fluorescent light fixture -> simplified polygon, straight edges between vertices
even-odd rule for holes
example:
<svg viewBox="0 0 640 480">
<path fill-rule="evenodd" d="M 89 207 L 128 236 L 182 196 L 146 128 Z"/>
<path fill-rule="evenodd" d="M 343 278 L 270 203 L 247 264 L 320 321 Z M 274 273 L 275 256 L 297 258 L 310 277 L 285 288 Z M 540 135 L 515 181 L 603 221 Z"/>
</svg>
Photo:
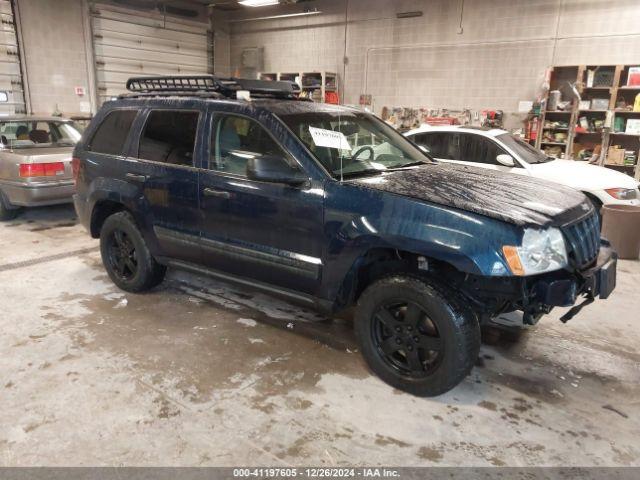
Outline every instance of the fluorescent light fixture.
<svg viewBox="0 0 640 480">
<path fill-rule="evenodd" d="M 239 0 L 238 3 L 245 6 L 252 7 L 259 7 L 264 6 L 275 5 L 279 3 L 279 0 Z"/>
<path fill-rule="evenodd" d="M 243 19 L 230 20 L 229 23 L 236 23 L 257 21 L 287 18 L 304 16 L 321 14 L 322 12 L 316 9 L 312 10 L 298 13 L 286 14 L 271 16 L 260 17 Z"/>
</svg>

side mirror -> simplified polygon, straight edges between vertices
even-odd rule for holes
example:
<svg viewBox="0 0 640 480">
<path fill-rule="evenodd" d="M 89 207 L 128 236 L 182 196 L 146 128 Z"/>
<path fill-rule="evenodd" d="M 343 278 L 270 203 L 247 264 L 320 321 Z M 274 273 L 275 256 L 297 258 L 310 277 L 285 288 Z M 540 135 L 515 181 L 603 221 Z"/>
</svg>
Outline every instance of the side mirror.
<svg viewBox="0 0 640 480">
<path fill-rule="evenodd" d="M 266 155 L 252 158 L 248 160 L 246 169 L 247 177 L 252 180 L 274 183 L 283 183 L 289 185 L 299 185 L 308 181 L 308 177 L 300 170 L 291 166 L 283 157 Z"/>
<path fill-rule="evenodd" d="M 501 154 L 496 157 L 497 162 L 502 165 L 508 167 L 514 167 L 516 166 L 514 158 L 510 155 L 506 154 Z"/>
</svg>

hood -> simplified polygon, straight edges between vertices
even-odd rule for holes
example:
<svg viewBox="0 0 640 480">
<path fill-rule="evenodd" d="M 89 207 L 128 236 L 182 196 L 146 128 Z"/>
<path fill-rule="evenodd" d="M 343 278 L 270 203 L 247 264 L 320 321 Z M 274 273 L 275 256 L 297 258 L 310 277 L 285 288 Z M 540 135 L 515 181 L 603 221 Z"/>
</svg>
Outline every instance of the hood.
<svg viewBox="0 0 640 480">
<path fill-rule="evenodd" d="M 532 174 L 536 177 L 560 183 L 583 191 L 602 190 L 612 188 L 622 188 L 633 189 L 638 188 L 638 182 L 628 175 L 614 170 L 580 161 L 566 160 L 555 160 L 550 162 L 530 165 Z"/>
<path fill-rule="evenodd" d="M 388 172 L 378 176 L 351 180 L 347 182 L 365 187 L 476 213 L 520 226 L 531 225 L 542 227 L 550 225 L 559 226 L 572 222 L 593 211 L 593 207 L 582 193 L 564 186 L 530 177 L 462 165 L 446 164 L 434 164 L 403 170 Z"/>
</svg>

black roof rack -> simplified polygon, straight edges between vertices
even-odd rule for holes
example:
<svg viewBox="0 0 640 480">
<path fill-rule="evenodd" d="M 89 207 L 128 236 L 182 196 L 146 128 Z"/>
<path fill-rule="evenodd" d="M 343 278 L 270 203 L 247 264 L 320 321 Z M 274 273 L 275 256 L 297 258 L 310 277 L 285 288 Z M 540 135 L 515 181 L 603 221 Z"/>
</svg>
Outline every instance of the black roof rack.
<svg viewBox="0 0 640 480">
<path fill-rule="evenodd" d="M 182 75 L 178 76 L 159 76 L 131 77 L 126 84 L 126 89 L 132 93 L 125 96 L 191 95 L 200 96 L 212 95 L 218 97 L 237 98 L 237 91 L 249 91 L 251 96 L 287 99 L 298 99 L 300 88 L 296 83 L 283 81 L 270 81 L 234 78 L 222 78 L 211 75 Z"/>
</svg>

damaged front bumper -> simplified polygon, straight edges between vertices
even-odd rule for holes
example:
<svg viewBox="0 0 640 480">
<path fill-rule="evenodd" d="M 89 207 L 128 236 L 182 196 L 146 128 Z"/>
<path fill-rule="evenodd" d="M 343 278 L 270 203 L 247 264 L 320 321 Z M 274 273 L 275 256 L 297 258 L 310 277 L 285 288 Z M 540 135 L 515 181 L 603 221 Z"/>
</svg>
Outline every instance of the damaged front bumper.
<svg viewBox="0 0 640 480">
<path fill-rule="evenodd" d="M 528 277 L 492 277 L 468 275 L 454 284 L 471 302 L 482 321 L 488 321 L 502 314 L 517 311 L 523 311 L 523 324 L 535 324 L 541 316 L 548 313 L 555 307 L 572 307 L 562 318 L 563 323 L 572 318 L 596 298 L 606 299 L 616 287 L 616 272 L 617 256 L 606 240 L 602 240 L 597 259 L 593 265 L 581 270 L 569 268 Z"/>
<path fill-rule="evenodd" d="M 527 314 L 531 315 L 535 312 L 542 312 L 549 311 L 553 307 L 563 307 L 574 306 L 566 314 L 561 317 L 561 321 L 566 322 L 579 313 L 581 309 L 593 302 L 596 298 L 607 299 L 616 287 L 617 263 L 617 256 L 608 242 L 602 240 L 601 247 L 595 264 L 584 270 L 556 272 L 553 276 L 540 278 L 533 286 L 533 295 L 532 302 L 525 311 L 525 323 L 532 323 L 533 318 L 526 318 Z M 585 299 L 580 304 L 575 305 L 580 296 Z"/>
</svg>

